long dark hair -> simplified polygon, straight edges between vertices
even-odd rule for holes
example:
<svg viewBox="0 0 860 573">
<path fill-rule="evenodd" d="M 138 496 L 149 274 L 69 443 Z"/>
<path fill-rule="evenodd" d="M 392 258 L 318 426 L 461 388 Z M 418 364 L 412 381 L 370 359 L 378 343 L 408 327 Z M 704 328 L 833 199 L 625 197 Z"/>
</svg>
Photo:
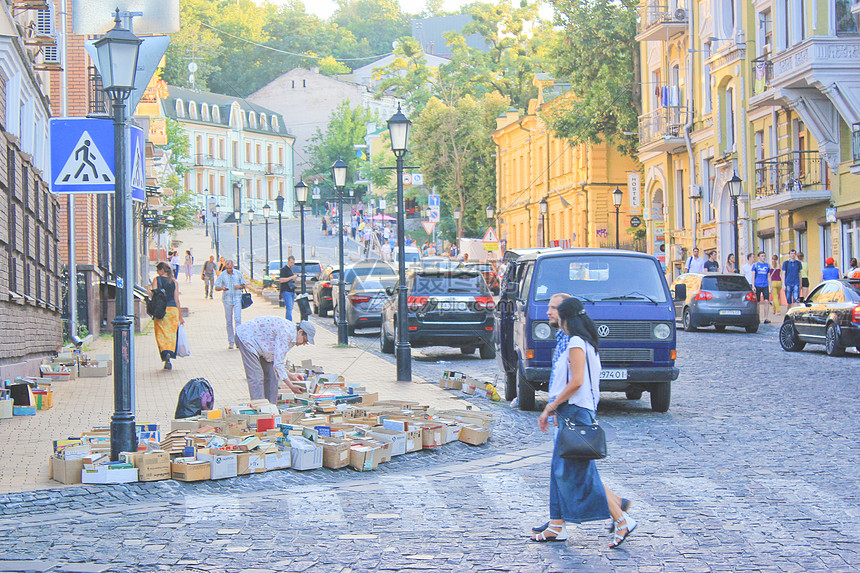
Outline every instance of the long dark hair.
<svg viewBox="0 0 860 573">
<path fill-rule="evenodd" d="M 160 262 L 156 265 L 156 269 L 165 272 L 172 282 L 173 279 L 173 271 L 169 264 L 165 262 Z"/>
<path fill-rule="evenodd" d="M 561 325 L 569 336 L 578 336 L 592 345 L 596 351 L 598 350 L 599 338 L 595 324 L 586 312 L 581 300 L 571 296 L 560 303 L 557 310 Z"/>
</svg>

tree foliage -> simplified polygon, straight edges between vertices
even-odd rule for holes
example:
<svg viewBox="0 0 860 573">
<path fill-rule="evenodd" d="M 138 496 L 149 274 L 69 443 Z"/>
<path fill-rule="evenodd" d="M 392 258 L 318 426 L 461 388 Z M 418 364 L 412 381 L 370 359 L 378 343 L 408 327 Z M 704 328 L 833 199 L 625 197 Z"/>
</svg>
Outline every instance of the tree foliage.
<svg viewBox="0 0 860 573">
<path fill-rule="evenodd" d="M 383 54 L 391 52 L 393 39 L 410 34 L 408 16 L 401 11 L 399 2 L 395 0 L 337 0 L 338 6 L 332 18 L 332 23 L 350 32 L 357 38 L 366 39 L 373 54 Z"/>
<path fill-rule="evenodd" d="M 161 147 L 170 151 L 170 157 L 169 161 L 174 172 L 180 177 L 190 170 L 183 161 L 190 157 L 190 142 L 188 136 L 182 126 L 179 122 L 168 117 L 166 121 L 167 144 Z"/>
<path fill-rule="evenodd" d="M 639 47 L 634 38 L 636 31 L 636 2 L 632 0 L 551 0 L 555 10 L 555 24 L 562 30 L 553 51 L 556 78 L 570 81 L 572 96 L 557 106 L 544 118 L 557 136 L 569 138 L 574 144 L 601 142 L 604 137 L 615 144 L 621 152 L 632 156 L 636 150 L 636 137 L 629 134 L 636 133 L 641 105 L 639 73 Z"/>
</svg>

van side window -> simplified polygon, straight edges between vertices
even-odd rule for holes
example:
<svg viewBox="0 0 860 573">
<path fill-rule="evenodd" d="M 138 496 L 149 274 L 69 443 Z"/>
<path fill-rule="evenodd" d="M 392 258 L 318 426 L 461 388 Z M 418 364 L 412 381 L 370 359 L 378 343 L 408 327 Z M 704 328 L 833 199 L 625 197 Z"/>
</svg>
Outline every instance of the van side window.
<svg viewBox="0 0 860 573">
<path fill-rule="evenodd" d="M 521 281 L 521 288 L 519 298 L 524 299 L 524 300 L 528 299 L 528 294 L 530 290 L 531 283 L 533 276 L 534 264 L 528 264 L 524 272 L 523 277 Z"/>
</svg>

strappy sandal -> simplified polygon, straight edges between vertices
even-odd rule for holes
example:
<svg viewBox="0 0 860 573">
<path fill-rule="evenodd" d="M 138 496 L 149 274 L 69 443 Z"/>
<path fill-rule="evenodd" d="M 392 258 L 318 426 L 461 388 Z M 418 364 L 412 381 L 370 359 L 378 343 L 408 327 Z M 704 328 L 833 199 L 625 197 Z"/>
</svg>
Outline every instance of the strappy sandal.
<svg viewBox="0 0 860 573">
<path fill-rule="evenodd" d="M 535 535 L 530 537 L 530 540 L 534 542 L 563 542 L 567 540 L 568 536 L 564 524 L 549 524 L 544 531 L 540 532 Z M 548 536 L 547 532 L 554 534 L 553 536 Z"/>
<path fill-rule="evenodd" d="M 626 512 L 629 508 L 631 504 L 630 500 L 625 498 L 621 498 L 620 507 L 622 512 Z M 608 530 L 611 534 L 614 530 L 614 523 L 608 527 Z"/>
<path fill-rule="evenodd" d="M 613 532 L 614 534 L 614 542 L 608 546 L 610 548 L 618 548 L 634 530 L 637 526 L 636 521 L 631 518 L 626 512 L 622 512 L 622 518 L 614 522 Z M 618 534 L 619 529 L 624 529 L 627 531 L 622 535 Z"/>
</svg>

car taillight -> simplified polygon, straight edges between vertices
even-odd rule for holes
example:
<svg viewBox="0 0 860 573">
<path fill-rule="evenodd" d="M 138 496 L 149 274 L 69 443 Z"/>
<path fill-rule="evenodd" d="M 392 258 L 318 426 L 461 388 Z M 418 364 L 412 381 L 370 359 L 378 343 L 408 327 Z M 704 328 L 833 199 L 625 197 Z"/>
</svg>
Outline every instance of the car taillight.
<svg viewBox="0 0 860 573">
<path fill-rule="evenodd" d="M 856 323 L 860 323 L 860 304 L 853 309 L 852 316 L 852 321 Z"/>
<path fill-rule="evenodd" d="M 355 294 L 350 294 L 348 297 L 352 303 L 356 304 L 359 303 L 369 302 L 372 298 L 370 296 Z"/>
<path fill-rule="evenodd" d="M 323 282 L 319 285 L 323 288 L 329 288 L 331 287 L 331 283 L 329 282 Z"/>
<path fill-rule="evenodd" d="M 495 305 L 493 298 L 489 296 L 475 296 L 475 305 L 476 309 L 481 310 L 492 310 Z"/>
<path fill-rule="evenodd" d="M 407 306 L 409 310 L 416 311 L 423 307 L 428 301 L 429 297 L 425 296 L 409 296 L 407 299 Z"/>
<path fill-rule="evenodd" d="M 755 293 L 753 292 L 748 292 L 745 296 L 745 300 L 748 301 L 753 302 L 757 302 L 757 298 Z"/>
<path fill-rule="evenodd" d="M 710 292 L 706 291 L 699 291 L 694 298 L 694 300 L 712 300 L 713 296 Z"/>
</svg>

